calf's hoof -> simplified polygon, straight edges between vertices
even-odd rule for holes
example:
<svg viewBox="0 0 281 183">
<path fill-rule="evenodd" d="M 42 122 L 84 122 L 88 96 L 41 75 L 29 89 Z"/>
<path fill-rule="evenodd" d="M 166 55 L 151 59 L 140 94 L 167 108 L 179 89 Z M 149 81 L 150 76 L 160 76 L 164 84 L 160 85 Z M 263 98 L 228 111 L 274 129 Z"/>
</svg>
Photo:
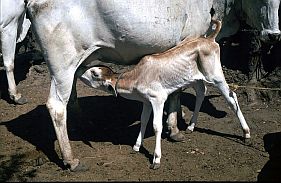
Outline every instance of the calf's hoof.
<svg viewBox="0 0 281 183">
<path fill-rule="evenodd" d="M 150 169 L 151 169 L 155 170 L 160 168 L 160 163 L 154 163 L 150 165 Z"/>
<path fill-rule="evenodd" d="M 185 138 L 183 134 L 179 132 L 179 133 L 172 135 L 170 135 L 170 140 L 173 142 L 182 142 L 186 139 Z"/>
<path fill-rule="evenodd" d="M 189 125 L 186 130 L 185 133 L 187 134 L 191 134 L 193 132 L 194 128 L 194 126 L 190 125 Z"/>
</svg>

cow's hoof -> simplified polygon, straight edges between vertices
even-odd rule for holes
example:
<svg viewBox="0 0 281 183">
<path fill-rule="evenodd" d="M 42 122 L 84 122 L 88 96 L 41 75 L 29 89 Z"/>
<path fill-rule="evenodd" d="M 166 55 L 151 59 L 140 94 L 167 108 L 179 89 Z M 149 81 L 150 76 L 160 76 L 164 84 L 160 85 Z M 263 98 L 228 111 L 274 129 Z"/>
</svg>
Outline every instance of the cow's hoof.
<svg viewBox="0 0 281 183">
<path fill-rule="evenodd" d="M 75 168 L 71 169 L 70 168 L 71 172 L 84 172 L 89 170 L 89 167 L 83 164 L 82 165 L 80 161 L 79 163 Z"/>
<path fill-rule="evenodd" d="M 21 105 L 25 104 L 29 101 L 25 98 L 23 97 L 21 97 L 17 100 L 15 100 L 15 103 Z"/>
<path fill-rule="evenodd" d="M 185 138 L 183 134 L 179 132 L 180 133 L 175 134 L 170 136 L 170 140 L 173 142 L 182 142 L 186 139 Z"/>
<path fill-rule="evenodd" d="M 151 169 L 155 170 L 160 168 L 160 163 L 154 163 L 150 165 L 150 169 Z"/>
</svg>

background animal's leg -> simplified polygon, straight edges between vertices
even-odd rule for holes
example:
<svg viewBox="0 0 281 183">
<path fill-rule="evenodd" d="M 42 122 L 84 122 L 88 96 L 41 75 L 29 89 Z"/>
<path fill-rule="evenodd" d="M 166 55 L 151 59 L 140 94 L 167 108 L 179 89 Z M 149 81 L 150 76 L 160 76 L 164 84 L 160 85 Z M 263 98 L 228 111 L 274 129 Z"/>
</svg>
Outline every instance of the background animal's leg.
<svg viewBox="0 0 281 183">
<path fill-rule="evenodd" d="M 169 95 L 168 98 L 167 102 L 168 104 L 167 111 L 168 117 L 166 123 L 167 123 L 167 127 L 170 132 L 170 139 L 177 142 L 184 141 L 184 135 L 181 133 L 180 132 L 177 125 L 178 120 L 177 117 L 182 115 L 181 105 L 180 100 L 180 94 L 181 90 L 179 90 Z"/>
<path fill-rule="evenodd" d="M 187 128 L 186 132 L 188 133 L 193 131 L 195 126 L 197 122 L 198 117 L 201 106 L 207 91 L 207 89 L 202 80 L 199 80 L 199 81 L 195 83 L 193 87 L 196 92 L 196 102 L 194 111 L 191 119 L 190 122 L 189 126 Z"/>
<path fill-rule="evenodd" d="M 216 82 L 215 81 L 216 85 L 226 100 L 228 104 L 237 116 L 239 120 L 243 130 L 244 134 L 244 138 L 249 139 L 250 137 L 250 130 L 242 113 L 239 106 L 237 97 L 235 93 L 236 92 L 231 91 L 228 86 L 226 82 L 224 81 L 220 82 Z"/>
<path fill-rule="evenodd" d="M 21 94 L 17 92 L 17 90 L 14 75 L 14 62 L 16 45 L 17 31 L 18 30 L 14 28 L 18 26 L 17 25 L 16 23 L 10 23 L 1 34 L 1 41 L 4 66 L 6 72 L 8 83 L 8 89 L 10 97 L 16 104 L 23 104 L 27 103 L 27 100 L 21 96 Z"/>
<path fill-rule="evenodd" d="M 71 92 L 73 82 L 73 78 L 74 74 L 72 71 L 64 71 L 64 76 L 60 75 L 57 77 L 53 76 L 51 82 L 50 94 L 47 103 L 47 107 L 49 111 L 51 117 L 58 141 L 60 149 L 62 154 L 63 160 L 65 164 L 70 166 L 70 170 L 75 171 L 81 171 L 87 169 L 80 165 L 78 159 L 74 159 L 71 148 L 68 136 L 67 127 L 67 112 L 66 108 Z"/>
<path fill-rule="evenodd" d="M 140 148 L 143 143 L 143 141 L 146 129 L 147 124 L 149 120 L 152 109 L 151 105 L 149 104 L 147 104 L 143 103 L 143 107 L 141 115 L 141 126 L 139 134 L 136 142 L 133 148 L 134 151 L 139 151 Z"/>
</svg>

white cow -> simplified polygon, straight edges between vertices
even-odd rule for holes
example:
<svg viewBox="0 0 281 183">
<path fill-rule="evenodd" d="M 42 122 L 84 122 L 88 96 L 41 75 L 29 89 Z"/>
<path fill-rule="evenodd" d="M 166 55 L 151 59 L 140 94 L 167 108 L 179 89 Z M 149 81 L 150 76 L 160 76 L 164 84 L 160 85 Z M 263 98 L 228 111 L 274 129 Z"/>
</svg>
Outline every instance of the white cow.
<svg viewBox="0 0 281 183">
<path fill-rule="evenodd" d="M 27 101 L 17 90 L 13 72 L 14 68 L 14 63 L 16 44 L 17 42 L 21 42 L 25 37 L 27 33 L 31 23 L 26 17 L 26 6 L 23 0 L 0 0 L 0 35 L 1 49 L 3 57 L 4 67 L 5 68 L 8 82 L 8 88 L 10 97 L 15 103 L 20 104 L 25 104 Z"/>
<path fill-rule="evenodd" d="M 209 13 L 213 3 L 213 0 L 147 0 L 143 1 L 133 0 L 125 0 L 118 2 L 111 0 L 102 1 L 88 0 L 27 0 L 28 4 L 27 8 L 38 41 L 42 49 L 43 55 L 47 63 L 51 76 L 51 84 L 49 97 L 46 105 L 50 113 L 65 164 L 70 166 L 70 170 L 75 171 L 83 169 L 78 159 L 74 158 L 69 141 L 66 125 L 66 106 L 71 96 L 76 96 L 76 78 L 82 74 L 88 67 L 105 62 L 112 62 L 116 64 L 133 64 L 137 63 L 138 59 L 144 55 L 163 51 L 175 45 L 185 37 L 189 39 L 197 38 L 201 35 L 205 34 L 209 26 L 211 17 Z"/>
</svg>

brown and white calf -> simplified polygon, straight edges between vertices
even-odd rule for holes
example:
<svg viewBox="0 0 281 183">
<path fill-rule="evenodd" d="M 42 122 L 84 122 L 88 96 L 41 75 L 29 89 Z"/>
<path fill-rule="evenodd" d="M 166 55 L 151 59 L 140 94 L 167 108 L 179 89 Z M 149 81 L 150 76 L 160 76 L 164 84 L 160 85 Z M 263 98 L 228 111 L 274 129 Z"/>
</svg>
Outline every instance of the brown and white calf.
<svg viewBox="0 0 281 183">
<path fill-rule="evenodd" d="M 103 66 L 95 66 L 86 71 L 82 76 L 91 86 L 91 82 L 99 82 L 100 88 L 106 91 L 110 91 L 125 98 L 143 102 L 143 107 L 141 117 L 141 128 L 136 142 L 133 148 L 136 151 L 138 151 L 143 142 L 144 135 L 149 118 L 152 110 L 154 115 L 153 122 L 153 126 L 156 138 L 156 142 L 153 161 L 151 168 L 155 169 L 160 168 L 161 150 L 162 117 L 164 104 L 168 96 L 179 89 L 192 86 L 195 90 L 197 95 L 196 102 L 196 106 L 188 129 L 192 131 L 197 121 L 198 113 L 205 95 L 206 89 L 203 81 L 214 84 L 225 98 L 230 106 L 237 116 L 242 126 L 245 138 L 250 138 L 250 130 L 239 107 L 237 98 L 235 93 L 229 89 L 222 70 L 220 60 L 220 46 L 215 42 L 215 38 L 220 30 L 221 26 L 221 21 L 212 20 L 216 25 L 216 29 L 211 35 L 206 38 L 202 37 L 194 40 L 185 41 L 165 52 L 151 55 L 143 57 L 139 63 L 130 71 L 120 74 L 114 73 L 110 68 Z"/>
</svg>

